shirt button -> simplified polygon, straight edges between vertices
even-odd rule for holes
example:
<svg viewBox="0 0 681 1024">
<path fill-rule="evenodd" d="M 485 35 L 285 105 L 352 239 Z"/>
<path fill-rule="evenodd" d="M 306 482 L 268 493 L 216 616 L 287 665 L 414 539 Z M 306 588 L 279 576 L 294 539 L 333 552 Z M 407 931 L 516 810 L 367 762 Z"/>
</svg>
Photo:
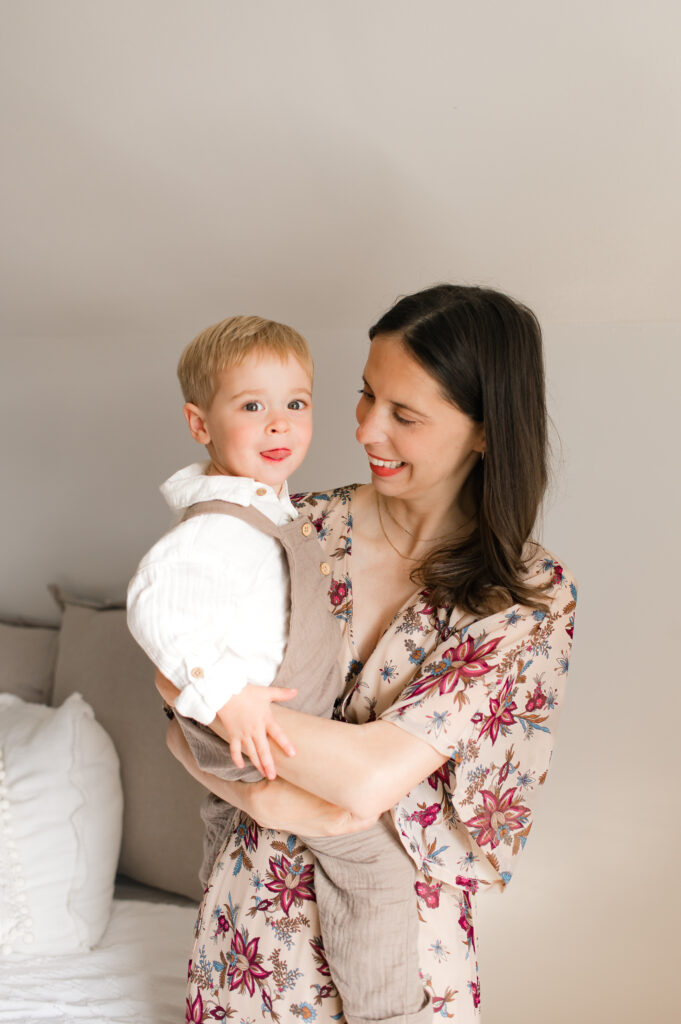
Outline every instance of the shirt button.
<svg viewBox="0 0 681 1024">
<path fill-rule="evenodd" d="M 312 524 L 309 522 L 305 522 L 301 528 L 301 532 L 304 537 L 309 537 L 312 532 Z"/>
<path fill-rule="evenodd" d="M 191 677 L 195 679 L 200 679 L 204 677 L 204 670 L 200 667 L 193 667 L 190 672 Z"/>
<path fill-rule="evenodd" d="M 261 497 L 266 495 L 268 493 L 267 492 L 266 488 L 261 487 L 256 490 L 256 495 Z"/>
<path fill-rule="evenodd" d="M 320 571 L 324 576 L 328 576 L 331 572 L 331 568 L 327 562 L 322 562 L 320 565 Z"/>
</svg>

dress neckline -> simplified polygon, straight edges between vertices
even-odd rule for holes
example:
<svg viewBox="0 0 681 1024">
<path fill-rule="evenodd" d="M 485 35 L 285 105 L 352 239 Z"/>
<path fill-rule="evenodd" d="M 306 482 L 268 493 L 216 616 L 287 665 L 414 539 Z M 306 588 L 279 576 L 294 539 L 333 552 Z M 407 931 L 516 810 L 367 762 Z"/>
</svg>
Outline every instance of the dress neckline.
<svg viewBox="0 0 681 1024">
<path fill-rule="evenodd" d="M 343 573 L 349 584 L 349 589 L 351 597 L 347 625 L 349 646 L 353 657 L 364 668 L 368 663 L 393 624 L 410 608 L 415 607 L 421 594 L 421 590 L 417 589 L 408 596 L 379 635 L 365 662 L 361 657 L 356 640 L 354 629 L 354 590 L 350 565 L 350 559 L 352 555 L 354 514 L 353 509 L 353 497 L 360 484 L 356 484 L 348 496 L 348 510 L 346 532 L 347 541 L 343 559 Z"/>
</svg>

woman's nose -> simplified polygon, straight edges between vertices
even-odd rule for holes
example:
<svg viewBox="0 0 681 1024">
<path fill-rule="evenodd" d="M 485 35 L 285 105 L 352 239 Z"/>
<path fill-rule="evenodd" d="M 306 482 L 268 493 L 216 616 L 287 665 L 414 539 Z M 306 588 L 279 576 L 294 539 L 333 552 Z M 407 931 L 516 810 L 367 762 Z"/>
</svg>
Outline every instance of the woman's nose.
<svg viewBox="0 0 681 1024">
<path fill-rule="evenodd" d="M 360 409 L 358 405 L 357 414 L 358 426 L 356 430 L 356 439 L 360 444 L 365 445 L 373 444 L 385 440 L 386 436 L 385 431 L 382 426 L 380 417 L 376 412 L 375 406 L 369 409 Z"/>
</svg>

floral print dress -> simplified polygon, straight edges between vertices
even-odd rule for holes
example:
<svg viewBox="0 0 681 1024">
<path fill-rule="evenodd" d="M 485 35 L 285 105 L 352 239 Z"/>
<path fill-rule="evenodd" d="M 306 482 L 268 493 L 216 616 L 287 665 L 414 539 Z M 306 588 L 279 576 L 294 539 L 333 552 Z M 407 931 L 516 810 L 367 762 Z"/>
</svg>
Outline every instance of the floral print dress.
<svg viewBox="0 0 681 1024">
<path fill-rule="evenodd" d="M 352 723 L 383 719 L 421 738 L 449 759 L 439 770 L 409 793 L 391 813 L 407 854 L 413 859 L 420 928 L 420 961 L 423 984 L 431 996 L 435 1014 L 460 1024 L 478 1023 L 480 998 L 476 953 L 475 910 L 477 892 L 492 885 L 507 886 L 533 825 L 535 807 L 546 776 L 565 687 L 576 600 L 575 585 L 566 569 L 542 548 L 534 547 L 528 578 L 549 584 L 547 613 L 516 605 L 482 619 L 430 606 L 425 592 L 415 593 L 396 615 L 364 666 L 352 643 L 352 487 L 297 498 L 300 513 L 311 517 L 332 570 L 328 594 L 331 608 L 340 621 L 344 639 L 342 653 L 347 688 L 335 716 Z M 314 894 L 314 859 L 296 836 L 263 829 L 242 813 L 217 857 L 199 913 L 189 972 L 186 1020 L 195 1024 L 216 1020 L 243 1022 L 343 1021 L 342 1009 L 325 956 Z"/>
</svg>

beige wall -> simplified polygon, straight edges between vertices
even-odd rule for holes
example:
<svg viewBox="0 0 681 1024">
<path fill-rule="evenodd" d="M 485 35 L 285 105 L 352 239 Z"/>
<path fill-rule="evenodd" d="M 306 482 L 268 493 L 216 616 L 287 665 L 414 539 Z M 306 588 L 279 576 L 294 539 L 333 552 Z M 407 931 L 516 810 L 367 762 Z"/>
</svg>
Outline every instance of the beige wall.
<svg viewBox="0 0 681 1024">
<path fill-rule="evenodd" d="M 668 1021 L 677 999 L 673 958 L 680 902 L 671 859 L 680 842 L 674 734 L 680 708 L 673 608 L 679 569 L 678 381 L 681 375 L 681 294 L 678 287 L 681 165 L 677 42 L 681 16 L 673 3 L 572 4 L 423 2 L 275 3 L 58 0 L 55 4 L 4 1 L 2 7 L 2 123 L 5 172 L 0 392 L 4 427 L 0 440 L 5 486 L 1 512 L 0 611 L 55 620 L 45 586 L 51 579 L 93 596 L 120 594 L 140 554 L 168 523 L 156 485 L 197 453 L 180 417 L 174 366 L 178 353 L 197 329 L 228 313 L 256 311 L 290 321 L 308 334 L 318 362 L 314 448 L 295 482 L 301 489 L 366 478 L 364 459 L 352 438 L 354 405 L 369 324 L 399 293 L 442 279 L 493 283 L 536 307 L 545 326 L 551 409 L 562 443 L 562 460 L 545 524 L 544 541 L 575 570 L 581 589 L 569 700 L 539 822 L 509 893 L 481 905 L 483 993 L 486 1024 Z"/>
</svg>

